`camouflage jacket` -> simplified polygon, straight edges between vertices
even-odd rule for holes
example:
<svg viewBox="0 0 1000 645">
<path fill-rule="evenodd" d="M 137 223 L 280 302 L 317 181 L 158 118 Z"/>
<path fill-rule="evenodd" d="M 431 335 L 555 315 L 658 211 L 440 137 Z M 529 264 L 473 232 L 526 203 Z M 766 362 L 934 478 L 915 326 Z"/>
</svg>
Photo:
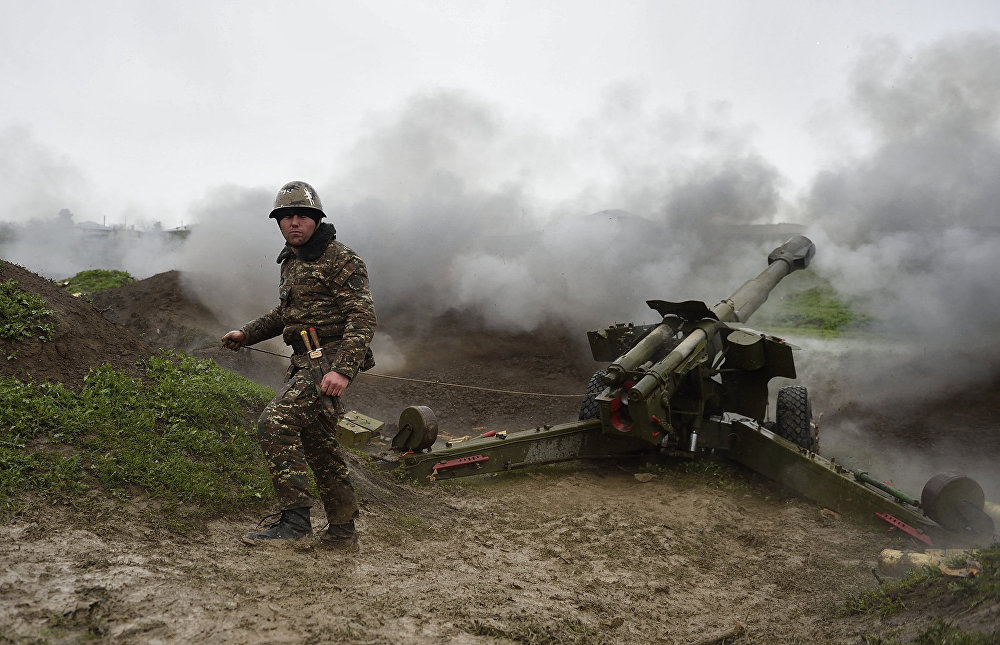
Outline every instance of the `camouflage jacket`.
<svg viewBox="0 0 1000 645">
<path fill-rule="evenodd" d="M 242 329 L 246 335 L 246 344 L 253 344 L 281 334 L 285 343 L 297 350 L 292 359 L 293 367 L 305 367 L 308 361 L 302 354 L 300 331 L 315 327 L 332 369 L 352 379 L 360 369 L 367 369 L 374 364 L 369 348 L 376 326 L 376 319 L 365 264 L 355 252 L 337 240 L 334 227 L 329 224 L 321 224 L 306 244 L 300 247 L 297 256 L 287 244 L 278 257 L 280 267 L 279 304 L 273 310 L 246 324 Z"/>
</svg>

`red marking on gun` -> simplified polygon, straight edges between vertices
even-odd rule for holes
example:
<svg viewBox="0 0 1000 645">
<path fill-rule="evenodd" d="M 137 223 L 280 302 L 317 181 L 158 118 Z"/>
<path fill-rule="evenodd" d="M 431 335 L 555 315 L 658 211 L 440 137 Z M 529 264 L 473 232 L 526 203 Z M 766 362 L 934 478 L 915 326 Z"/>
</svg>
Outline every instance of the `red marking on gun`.
<svg viewBox="0 0 1000 645">
<path fill-rule="evenodd" d="M 894 528 L 901 530 L 916 539 L 930 546 L 934 546 L 931 540 L 927 535 L 921 533 L 916 529 L 888 513 L 881 513 L 877 512 L 874 514 Z"/>
<path fill-rule="evenodd" d="M 432 470 L 434 474 L 440 471 L 456 468 L 468 465 L 473 465 L 488 461 L 490 456 L 480 454 L 453 459 L 445 462 L 440 462 L 434 465 Z"/>
</svg>

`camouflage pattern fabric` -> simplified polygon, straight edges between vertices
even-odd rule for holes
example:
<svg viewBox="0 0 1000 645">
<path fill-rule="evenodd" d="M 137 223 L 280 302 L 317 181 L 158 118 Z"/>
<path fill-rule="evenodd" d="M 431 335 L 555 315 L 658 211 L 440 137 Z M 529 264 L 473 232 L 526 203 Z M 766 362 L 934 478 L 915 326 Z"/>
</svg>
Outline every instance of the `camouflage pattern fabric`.
<svg viewBox="0 0 1000 645">
<path fill-rule="evenodd" d="M 275 199 L 274 208 L 268 217 L 279 219 L 281 209 L 290 208 L 301 208 L 312 209 L 318 212 L 320 216 L 324 216 L 321 200 L 313 187 L 308 183 L 301 181 L 293 181 L 282 186 Z"/>
<path fill-rule="evenodd" d="M 287 245 L 278 258 L 281 264 L 280 303 L 271 311 L 241 328 L 246 335 L 246 344 L 253 344 L 281 334 L 286 344 L 294 346 L 300 341 L 300 332 L 314 326 L 323 341 L 324 355 L 329 359 L 332 369 L 352 379 L 365 365 L 366 354 L 376 327 L 376 319 L 365 264 L 353 250 L 336 240 L 333 227 L 322 223 L 296 256 Z M 307 365 L 303 356 L 296 367 Z"/>
<path fill-rule="evenodd" d="M 337 240 L 334 226 L 324 223 L 319 226 L 306 244 L 298 248 L 296 255 L 287 244 L 279 256 L 280 270 L 279 304 L 271 311 L 245 325 L 246 344 L 253 344 L 279 335 L 299 352 L 292 356 L 285 389 L 266 407 L 258 422 L 258 439 L 270 465 L 273 483 L 282 509 L 313 505 L 307 486 L 307 466 L 312 467 L 330 523 L 349 522 L 357 514 L 357 505 L 347 475 L 347 469 L 339 452 L 334 433 L 337 420 L 328 418 L 319 399 L 319 393 L 308 369 L 308 357 L 302 353 L 300 331 L 316 328 L 331 369 L 353 379 L 359 371 L 374 365 L 369 346 L 377 324 L 365 264 L 355 252 Z M 340 416 L 344 410 L 339 398 L 334 398 Z"/>
<path fill-rule="evenodd" d="M 269 465 L 273 483 L 281 509 L 287 509 L 313 505 L 313 498 L 309 491 L 306 464 L 312 469 L 328 520 L 332 524 L 347 523 L 357 516 L 358 509 L 353 489 L 348 478 L 349 470 L 340 452 L 335 436 L 336 419 L 332 419 L 319 403 L 319 395 L 310 374 L 305 370 L 298 370 L 282 390 L 266 407 L 258 422 L 258 440 Z M 344 412 L 338 396 L 333 398 L 340 415 Z"/>
</svg>

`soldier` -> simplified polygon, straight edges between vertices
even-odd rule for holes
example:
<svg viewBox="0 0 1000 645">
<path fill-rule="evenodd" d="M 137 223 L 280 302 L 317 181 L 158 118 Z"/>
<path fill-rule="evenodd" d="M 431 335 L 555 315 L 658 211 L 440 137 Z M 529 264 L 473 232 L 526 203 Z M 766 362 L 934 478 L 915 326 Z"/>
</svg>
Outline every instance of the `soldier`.
<svg viewBox="0 0 1000 645">
<path fill-rule="evenodd" d="M 339 398 L 358 372 L 375 365 L 369 347 L 377 324 L 365 264 L 355 252 L 337 240 L 334 225 L 320 222 L 325 216 L 317 192 L 306 182 L 295 181 L 285 184 L 278 192 L 270 218 L 276 219 L 286 243 L 277 260 L 280 266 L 280 302 L 273 310 L 222 337 L 222 344 L 233 350 L 281 335 L 293 352 L 282 391 L 266 406 L 258 422 L 258 439 L 268 463 L 280 507 L 280 517 L 265 530 L 247 533 L 245 541 L 297 540 L 312 535 L 310 509 L 314 501 L 308 490 L 307 465 L 312 468 L 330 526 L 318 539 L 323 544 L 338 547 L 351 547 L 357 544 L 354 520 L 359 514 L 354 492 L 334 435 L 337 420 L 321 405 L 320 392 L 333 398 L 336 415 L 343 416 L 344 410 Z M 308 367 L 309 361 L 300 331 L 315 328 L 326 357 L 330 357 L 330 370 L 324 374 L 318 390 Z"/>
</svg>

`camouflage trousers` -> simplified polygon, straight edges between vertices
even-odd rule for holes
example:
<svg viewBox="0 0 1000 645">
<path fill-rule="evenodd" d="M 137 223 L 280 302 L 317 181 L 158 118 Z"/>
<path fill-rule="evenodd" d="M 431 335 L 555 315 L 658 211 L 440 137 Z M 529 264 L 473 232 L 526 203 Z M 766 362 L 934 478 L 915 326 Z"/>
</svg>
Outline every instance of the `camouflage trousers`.
<svg viewBox="0 0 1000 645">
<path fill-rule="evenodd" d="M 258 421 L 258 441 L 268 462 L 273 483 L 281 510 L 313 505 L 314 501 L 308 486 L 307 465 L 312 470 L 330 524 L 346 524 L 357 516 L 358 510 L 354 491 L 348 478 L 349 470 L 341 454 L 335 436 L 336 419 L 325 411 L 311 376 L 307 370 L 297 370 L 286 383 L 283 390 L 266 406 Z M 338 396 L 334 400 L 339 415 L 343 416 L 343 408 Z"/>
</svg>

